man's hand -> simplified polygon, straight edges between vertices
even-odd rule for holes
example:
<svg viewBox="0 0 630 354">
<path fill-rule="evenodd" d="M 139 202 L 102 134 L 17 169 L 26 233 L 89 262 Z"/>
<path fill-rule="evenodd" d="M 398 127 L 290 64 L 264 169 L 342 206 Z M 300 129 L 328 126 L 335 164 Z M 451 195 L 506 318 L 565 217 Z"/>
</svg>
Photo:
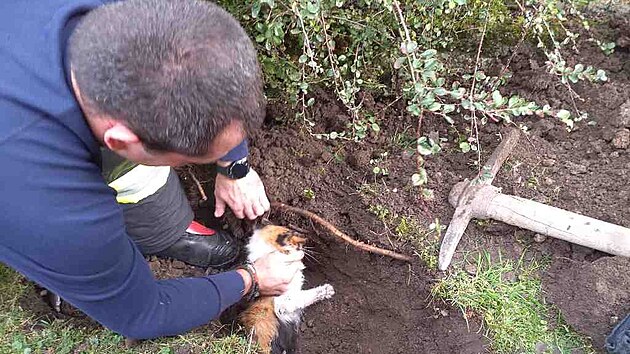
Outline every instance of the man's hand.
<svg viewBox="0 0 630 354">
<path fill-rule="evenodd" d="M 246 217 L 251 220 L 253 220 L 262 215 L 270 209 L 270 204 L 266 194 L 264 186 L 258 174 L 251 168 L 249 172 L 245 177 L 235 180 L 221 174 L 217 174 L 215 185 L 215 199 L 216 203 L 215 210 L 215 217 L 220 217 L 224 214 L 226 205 L 230 207 L 237 218 L 242 219 Z"/>
<path fill-rule="evenodd" d="M 279 252 L 273 252 L 257 260 L 253 264 L 257 274 L 260 294 L 265 295 L 277 296 L 282 294 L 288 290 L 288 286 L 298 271 L 303 269 L 304 265 L 301 261 L 304 256 L 304 252 L 300 251 L 289 255 L 283 254 Z"/>
<path fill-rule="evenodd" d="M 305 254 L 301 251 L 290 255 L 285 255 L 278 252 L 274 252 L 266 255 L 255 261 L 253 265 L 258 281 L 258 290 L 261 295 L 274 296 L 281 295 L 287 291 L 289 285 L 299 270 L 305 269 L 301 260 Z M 244 283 L 244 294 L 250 293 L 253 281 L 249 272 L 243 269 L 238 269 L 237 271 L 243 279 Z"/>
</svg>

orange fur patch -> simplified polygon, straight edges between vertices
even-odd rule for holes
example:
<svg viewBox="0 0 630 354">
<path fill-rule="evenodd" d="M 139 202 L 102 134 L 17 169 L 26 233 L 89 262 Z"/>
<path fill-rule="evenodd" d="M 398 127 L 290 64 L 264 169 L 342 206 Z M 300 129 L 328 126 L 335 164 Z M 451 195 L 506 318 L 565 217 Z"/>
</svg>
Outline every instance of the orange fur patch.
<svg viewBox="0 0 630 354">
<path fill-rule="evenodd" d="M 258 343 L 262 353 L 267 354 L 271 352 L 271 344 L 278 334 L 278 327 L 279 323 L 274 311 L 274 298 L 269 296 L 265 297 L 261 297 L 251 304 L 247 310 L 242 313 L 240 318 L 241 322 L 245 327 L 249 334 L 253 332 L 254 340 Z"/>
</svg>

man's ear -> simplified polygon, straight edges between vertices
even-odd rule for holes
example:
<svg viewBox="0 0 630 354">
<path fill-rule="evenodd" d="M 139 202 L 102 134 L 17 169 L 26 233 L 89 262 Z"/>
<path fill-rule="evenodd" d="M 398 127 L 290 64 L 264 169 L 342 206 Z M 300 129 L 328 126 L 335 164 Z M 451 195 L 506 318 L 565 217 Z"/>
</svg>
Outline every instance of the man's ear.
<svg viewBox="0 0 630 354">
<path fill-rule="evenodd" d="M 115 123 L 114 125 L 108 128 L 104 133 L 103 140 L 106 147 L 115 152 L 120 151 L 128 150 L 130 146 L 140 142 L 140 138 L 125 125 L 121 123 Z"/>
</svg>

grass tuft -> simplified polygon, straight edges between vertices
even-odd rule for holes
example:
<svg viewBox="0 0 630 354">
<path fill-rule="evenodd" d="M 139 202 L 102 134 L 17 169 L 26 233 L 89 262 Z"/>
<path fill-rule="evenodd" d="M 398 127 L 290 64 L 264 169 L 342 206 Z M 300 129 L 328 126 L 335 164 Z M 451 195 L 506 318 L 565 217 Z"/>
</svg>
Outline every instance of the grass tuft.
<svg viewBox="0 0 630 354">
<path fill-rule="evenodd" d="M 534 261 L 525 263 L 522 259 L 516 262 L 500 260 L 493 263 L 489 254 L 478 255 L 473 264 L 466 267 L 467 271 L 458 270 L 451 273 L 435 285 L 432 291 L 433 296 L 460 308 L 466 318 L 477 315 L 483 318 L 483 327 L 490 340 L 493 351 L 499 353 L 572 353 L 576 351 L 588 353 L 594 352 L 587 340 L 572 330 L 563 320 L 558 311 L 544 302 L 540 280 L 536 275 L 541 268 L 540 264 Z"/>
<path fill-rule="evenodd" d="M 0 265 L 0 353 L 17 353 L 21 354 L 40 353 L 71 354 L 77 353 L 140 354 L 158 353 L 163 354 L 188 353 L 238 354 L 254 352 L 247 339 L 237 334 L 233 334 L 216 339 L 206 327 L 181 336 L 145 341 L 133 348 L 124 347 L 124 338 L 104 328 L 79 328 L 73 320 L 59 320 L 45 321 L 37 319 L 20 307 L 20 300 L 27 291 L 34 291 L 33 286 L 17 273 L 7 267 Z"/>
</svg>

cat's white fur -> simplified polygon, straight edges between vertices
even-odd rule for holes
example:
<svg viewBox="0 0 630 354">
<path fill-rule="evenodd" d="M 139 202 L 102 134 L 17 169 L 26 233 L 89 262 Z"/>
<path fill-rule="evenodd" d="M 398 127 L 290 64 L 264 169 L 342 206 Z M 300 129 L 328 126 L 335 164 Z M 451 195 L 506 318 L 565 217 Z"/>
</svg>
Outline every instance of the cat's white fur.
<svg viewBox="0 0 630 354">
<path fill-rule="evenodd" d="M 280 296 L 274 297 L 274 311 L 279 320 L 283 322 L 298 323 L 303 309 L 312 304 L 319 301 L 330 298 L 334 295 L 334 289 L 330 284 L 326 284 L 307 290 L 301 290 L 304 283 L 304 276 L 302 271 L 305 267 L 301 260 L 299 263 L 299 270 L 289 285 L 287 292 Z M 268 243 L 262 238 L 259 230 L 255 230 L 247 245 L 248 255 L 248 261 L 252 263 L 264 256 L 271 253 L 277 253 L 276 258 L 278 261 L 276 265 L 279 272 L 282 272 L 287 263 L 284 260 L 296 259 L 294 254 L 284 254 L 280 252 L 272 245 Z M 295 252 L 304 252 L 295 250 Z"/>
</svg>

